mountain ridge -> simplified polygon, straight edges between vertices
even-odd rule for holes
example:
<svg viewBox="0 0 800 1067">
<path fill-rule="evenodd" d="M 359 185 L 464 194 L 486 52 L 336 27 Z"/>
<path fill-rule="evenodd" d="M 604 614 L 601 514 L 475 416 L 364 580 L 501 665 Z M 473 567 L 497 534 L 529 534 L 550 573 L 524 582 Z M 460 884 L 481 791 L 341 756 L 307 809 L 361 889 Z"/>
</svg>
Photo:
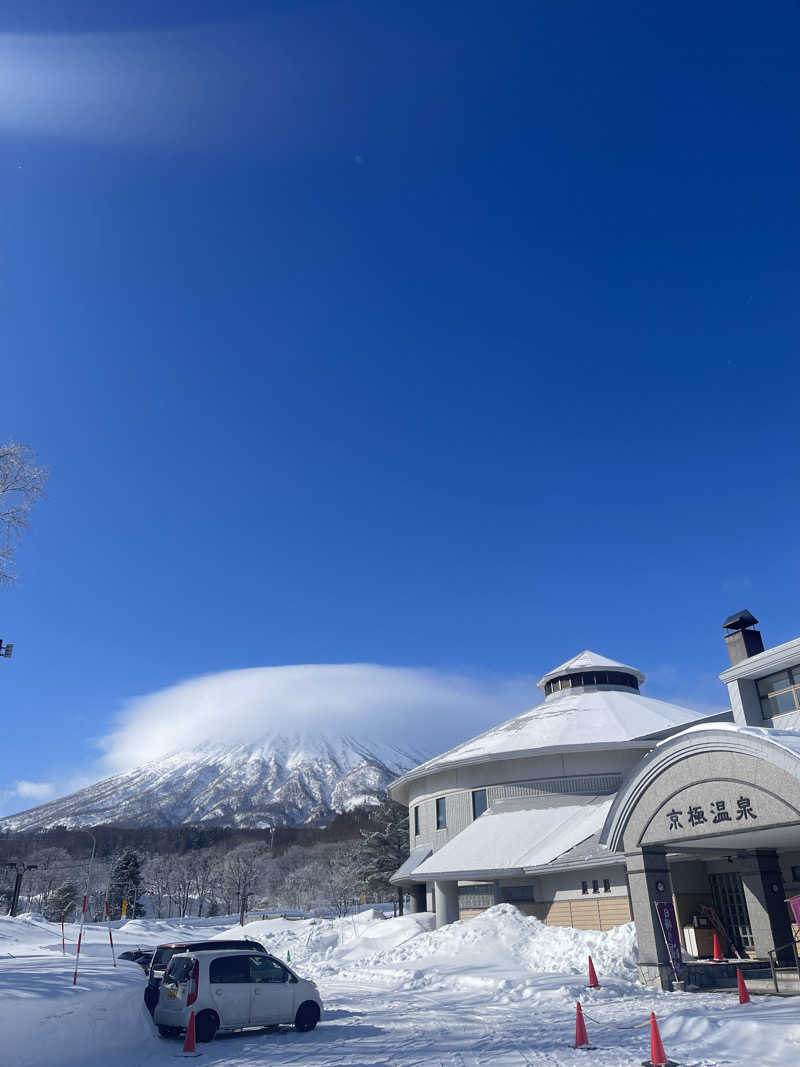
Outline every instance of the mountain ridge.
<svg viewBox="0 0 800 1067">
<path fill-rule="evenodd" d="M 426 759 L 423 753 L 385 743 L 358 739 L 346 734 L 334 738 L 312 732 L 289 734 L 276 732 L 252 741 L 205 741 L 101 780 L 72 793 L 0 819 L 3 832 L 49 829 L 60 825 L 71 829 L 103 825 L 159 828 L 197 823 L 212 826 L 259 829 L 274 826 L 323 826 L 337 814 L 375 803 L 395 776 Z"/>
</svg>

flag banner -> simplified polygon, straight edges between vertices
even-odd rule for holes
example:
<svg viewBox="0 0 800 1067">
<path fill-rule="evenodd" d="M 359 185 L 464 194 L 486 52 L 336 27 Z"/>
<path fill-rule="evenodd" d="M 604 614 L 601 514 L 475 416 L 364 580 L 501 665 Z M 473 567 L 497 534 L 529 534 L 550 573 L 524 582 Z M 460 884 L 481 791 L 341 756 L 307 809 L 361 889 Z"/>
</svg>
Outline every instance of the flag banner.
<svg viewBox="0 0 800 1067">
<path fill-rule="evenodd" d="M 792 913 L 794 923 L 800 926 L 800 895 L 790 898 L 788 902 Z"/>
<path fill-rule="evenodd" d="M 673 903 L 669 901 L 657 901 L 655 905 L 674 971 L 677 975 L 682 965 L 682 954 L 678 927 Z"/>
<path fill-rule="evenodd" d="M 127 904 L 128 904 L 127 900 L 123 900 L 121 908 L 121 917 L 125 919 L 127 912 Z"/>
</svg>

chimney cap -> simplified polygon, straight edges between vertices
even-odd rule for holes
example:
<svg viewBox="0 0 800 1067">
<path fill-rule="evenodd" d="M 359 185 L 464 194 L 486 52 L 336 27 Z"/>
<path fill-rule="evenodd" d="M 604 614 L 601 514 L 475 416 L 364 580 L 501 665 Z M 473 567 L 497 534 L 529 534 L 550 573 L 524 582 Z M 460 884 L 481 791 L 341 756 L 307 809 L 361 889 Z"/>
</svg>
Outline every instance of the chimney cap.
<svg viewBox="0 0 800 1067">
<path fill-rule="evenodd" d="M 722 628 L 736 631 L 745 629 L 750 626 L 756 625 L 758 621 L 749 610 L 745 609 L 728 617 L 722 624 Z"/>
</svg>

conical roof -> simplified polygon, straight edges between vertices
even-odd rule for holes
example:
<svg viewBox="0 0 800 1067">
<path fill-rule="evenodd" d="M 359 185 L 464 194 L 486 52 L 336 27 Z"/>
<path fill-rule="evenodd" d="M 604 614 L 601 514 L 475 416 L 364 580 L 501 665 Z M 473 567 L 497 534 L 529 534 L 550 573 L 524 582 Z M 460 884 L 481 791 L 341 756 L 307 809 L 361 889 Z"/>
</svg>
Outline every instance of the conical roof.
<svg viewBox="0 0 800 1067">
<path fill-rule="evenodd" d="M 556 678 L 578 672 L 595 670 L 614 671 L 631 674 L 637 679 L 640 686 L 645 680 L 646 675 L 638 669 L 614 660 L 587 649 L 545 674 L 538 683 L 539 688 L 544 689 L 547 682 Z"/>
</svg>

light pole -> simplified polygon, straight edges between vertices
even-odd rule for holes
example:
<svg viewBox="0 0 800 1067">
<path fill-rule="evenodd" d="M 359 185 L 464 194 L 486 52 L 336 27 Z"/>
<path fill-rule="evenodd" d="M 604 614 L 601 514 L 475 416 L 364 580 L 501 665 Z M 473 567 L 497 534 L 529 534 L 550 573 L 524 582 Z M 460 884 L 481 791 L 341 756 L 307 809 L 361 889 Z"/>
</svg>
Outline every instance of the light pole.
<svg viewBox="0 0 800 1067">
<path fill-rule="evenodd" d="M 73 978 L 73 985 L 77 985 L 78 965 L 85 919 L 85 914 L 90 882 L 92 867 L 95 856 L 96 846 L 96 840 L 93 834 L 88 830 L 81 828 L 77 828 L 79 832 L 86 833 L 93 841 L 87 876 L 85 891 L 82 900 L 81 916 L 79 930 L 76 952 L 75 968 Z"/>
</svg>

